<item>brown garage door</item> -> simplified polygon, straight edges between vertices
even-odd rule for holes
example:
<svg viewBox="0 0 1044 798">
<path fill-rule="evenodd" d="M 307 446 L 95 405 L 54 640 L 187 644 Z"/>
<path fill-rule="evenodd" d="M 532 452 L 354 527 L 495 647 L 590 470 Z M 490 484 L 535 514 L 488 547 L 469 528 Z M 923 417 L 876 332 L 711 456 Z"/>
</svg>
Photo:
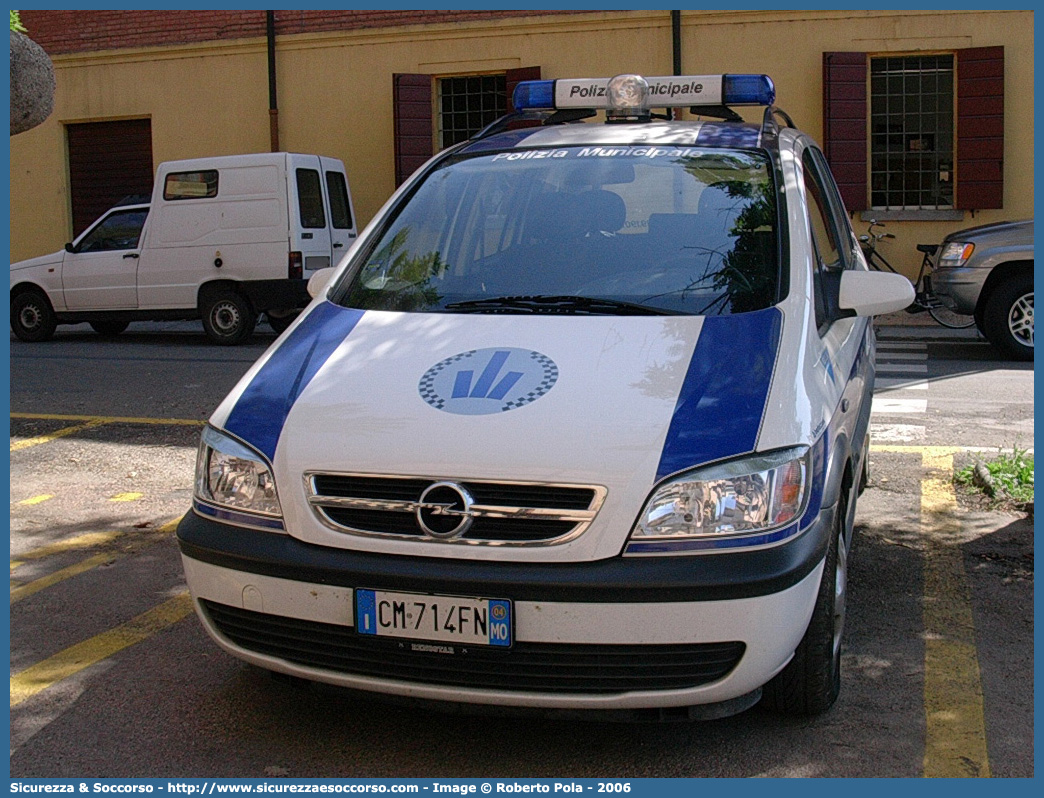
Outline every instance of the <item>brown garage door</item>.
<svg viewBox="0 0 1044 798">
<path fill-rule="evenodd" d="M 68 146 L 72 213 L 74 237 L 81 232 L 108 209 L 127 197 L 139 195 L 147 198 L 151 193 L 153 182 L 153 170 L 150 119 L 72 124 L 66 126 Z"/>
</svg>

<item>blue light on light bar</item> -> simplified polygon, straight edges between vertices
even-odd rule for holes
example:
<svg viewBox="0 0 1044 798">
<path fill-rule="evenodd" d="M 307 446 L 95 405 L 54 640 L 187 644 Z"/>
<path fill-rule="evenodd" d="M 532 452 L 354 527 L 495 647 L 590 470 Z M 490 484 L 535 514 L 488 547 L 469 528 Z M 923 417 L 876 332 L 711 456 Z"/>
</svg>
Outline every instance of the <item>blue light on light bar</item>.
<svg viewBox="0 0 1044 798">
<path fill-rule="evenodd" d="M 543 109 L 551 109 L 555 108 L 554 99 L 554 80 L 541 80 L 539 81 L 524 81 L 517 84 L 514 90 L 512 102 L 516 111 Z"/>
<path fill-rule="evenodd" d="M 735 105 L 772 105 L 775 100 L 775 90 L 773 82 L 768 75 L 750 74 L 725 74 L 723 82 L 723 102 L 726 106 Z"/>
<path fill-rule="evenodd" d="M 652 77 L 645 78 L 648 88 L 645 107 L 682 107 L 750 105 L 772 105 L 775 100 L 775 87 L 770 77 L 762 74 L 720 74 L 716 75 Z M 512 100 L 516 111 L 574 108 L 604 109 L 608 107 L 606 88 L 611 79 L 599 78 L 526 81 L 520 82 L 514 90 Z"/>
</svg>

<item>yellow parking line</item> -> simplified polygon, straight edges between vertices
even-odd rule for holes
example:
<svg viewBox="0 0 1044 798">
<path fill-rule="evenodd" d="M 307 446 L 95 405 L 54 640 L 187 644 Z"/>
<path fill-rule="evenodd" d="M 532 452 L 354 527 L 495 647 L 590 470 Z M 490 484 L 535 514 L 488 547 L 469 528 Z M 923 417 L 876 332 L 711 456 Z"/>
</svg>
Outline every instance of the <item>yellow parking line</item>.
<svg viewBox="0 0 1044 798">
<path fill-rule="evenodd" d="M 17 564 L 23 564 L 23 560 L 39 559 L 70 551 L 89 548 L 109 543 L 126 533 L 116 530 L 101 532 L 91 532 L 60 540 L 20 554 L 18 562 L 13 560 L 11 566 L 13 571 Z"/>
<path fill-rule="evenodd" d="M 110 551 L 98 554 L 41 578 L 27 583 L 13 582 L 10 601 L 12 604 L 26 597 L 67 579 L 85 572 L 118 556 L 115 552 Z M 127 537 L 129 533 L 118 531 L 87 533 L 50 544 L 18 555 L 21 559 L 11 561 L 11 571 L 24 564 L 24 560 L 39 559 L 72 550 L 89 548 L 110 543 L 119 538 Z M 137 530 L 148 535 L 144 542 L 154 541 L 157 535 L 172 534 L 183 516 L 179 516 L 153 530 Z M 128 554 L 139 546 L 142 541 L 134 541 L 121 553 Z"/>
<path fill-rule="evenodd" d="M 45 689 L 128 647 L 139 643 L 182 619 L 192 612 L 192 604 L 188 593 L 181 593 L 123 624 L 64 650 L 13 676 L 10 681 L 10 706 L 14 707 Z"/>
<path fill-rule="evenodd" d="M 84 423 L 61 429 L 48 434 L 31 438 L 11 442 L 10 447 L 11 452 L 20 451 L 30 447 L 50 442 L 56 439 L 80 432 L 89 429 L 104 425 L 107 421 L 100 419 L 93 419 Z"/>
<path fill-rule="evenodd" d="M 36 496 L 17 502 L 21 506 L 33 506 L 47 501 L 54 498 L 54 495 L 50 494 L 44 494 Z"/>
<path fill-rule="evenodd" d="M 40 578 L 13 588 L 10 594 L 10 603 L 13 604 L 46 588 L 92 569 L 112 559 L 114 555 L 110 552 L 104 552 L 93 556 Z"/>
<path fill-rule="evenodd" d="M 925 695 L 926 731 L 924 776 L 945 778 L 990 776 L 980 669 L 978 664 L 974 623 L 960 542 L 960 525 L 957 515 L 957 502 L 953 487 L 953 455 L 928 450 L 922 456 L 927 475 L 922 481 L 921 524 L 928 546 L 924 561 Z"/>
<path fill-rule="evenodd" d="M 108 500 L 114 502 L 128 502 L 135 501 L 142 498 L 144 494 L 137 492 L 126 492 L 115 495 Z"/>
<path fill-rule="evenodd" d="M 76 421 L 106 424 L 116 423 L 164 425 L 177 425 L 200 426 L 205 424 L 205 420 L 138 417 L 83 416 L 77 415 L 51 414 L 24 413 L 11 412 L 10 419 Z"/>
</svg>

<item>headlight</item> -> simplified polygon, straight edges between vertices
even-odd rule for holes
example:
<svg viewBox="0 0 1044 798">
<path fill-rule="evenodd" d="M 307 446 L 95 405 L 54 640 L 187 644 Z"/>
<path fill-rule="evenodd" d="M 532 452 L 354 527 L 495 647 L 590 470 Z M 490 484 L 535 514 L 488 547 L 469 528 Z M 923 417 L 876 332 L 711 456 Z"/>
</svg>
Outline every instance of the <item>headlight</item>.
<svg viewBox="0 0 1044 798">
<path fill-rule="evenodd" d="M 203 430 L 196 466 L 196 495 L 198 499 L 213 505 L 252 514 L 276 517 L 281 516 L 281 509 L 276 491 L 274 477 L 265 459 L 258 453 L 239 441 L 209 426 Z"/>
<path fill-rule="evenodd" d="M 962 266 L 971 256 L 975 248 L 974 244 L 958 242 L 950 242 L 945 244 L 940 255 L 938 266 L 941 268 L 954 268 Z"/>
<path fill-rule="evenodd" d="M 693 547 L 684 545 L 699 540 L 734 538 L 754 535 L 784 526 L 798 518 L 805 505 L 808 492 L 810 461 L 809 449 L 800 448 L 728 462 L 689 472 L 662 484 L 648 501 L 631 535 L 630 544 L 647 542 L 678 543 L 678 551 Z M 655 550 L 662 551 L 673 548 L 668 545 Z"/>
</svg>

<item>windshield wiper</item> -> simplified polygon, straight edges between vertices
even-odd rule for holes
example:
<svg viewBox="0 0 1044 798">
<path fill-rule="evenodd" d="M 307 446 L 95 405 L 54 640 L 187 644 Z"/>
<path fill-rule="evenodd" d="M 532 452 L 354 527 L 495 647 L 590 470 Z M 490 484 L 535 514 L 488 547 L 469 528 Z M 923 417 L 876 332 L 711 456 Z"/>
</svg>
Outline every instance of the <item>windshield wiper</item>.
<svg viewBox="0 0 1044 798">
<path fill-rule="evenodd" d="M 519 295 L 455 302 L 447 304 L 444 309 L 449 311 L 481 313 L 514 313 L 614 315 L 684 315 L 676 311 L 611 299 L 564 295 Z"/>
</svg>

